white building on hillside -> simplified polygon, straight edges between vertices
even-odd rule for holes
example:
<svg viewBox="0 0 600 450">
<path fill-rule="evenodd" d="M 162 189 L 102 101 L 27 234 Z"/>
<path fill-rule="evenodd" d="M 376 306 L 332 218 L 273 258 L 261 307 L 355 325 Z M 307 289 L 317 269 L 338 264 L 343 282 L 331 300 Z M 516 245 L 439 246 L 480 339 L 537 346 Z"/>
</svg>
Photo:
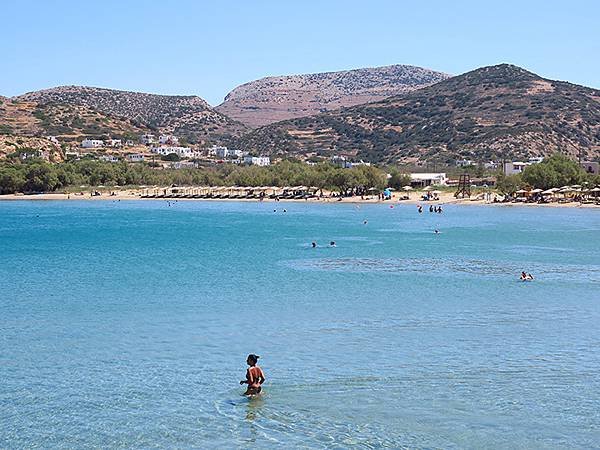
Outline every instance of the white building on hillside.
<svg viewBox="0 0 600 450">
<path fill-rule="evenodd" d="M 102 140 L 88 139 L 84 139 L 81 144 L 82 149 L 83 148 L 100 148 L 104 146 L 104 141 Z"/>
<path fill-rule="evenodd" d="M 194 152 L 191 148 L 187 147 L 175 146 L 159 146 L 157 147 L 152 147 L 150 152 L 160 155 L 165 156 L 171 154 L 175 154 L 182 158 L 191 158 L 197 156 L 197 152 Z"/>
<path fill-rule="evenodd" d="M 117 156 L 113 155 L 102 155 L 98 158 L 101 160 L 107 162 L 115 163 L 119 162 L 119 158 Z"/>
<path fill-rule="evenodd" d="M 244 157 L 244 163 L 246 164 L 260 166 L 269 166 L 270 164 L 270 158 L 268 157 L 262 156 L 258 157 L 252 156 L 248 156 Z"/>
<path fill-rule="evenodd" d="M 145 159 L 144 155 L 140 154 L 128 154 L 126 157 L 126 159 L 130 162 L 143 162 Z"/>
<path fill-rule="evenodd" d="M 160 135 L 159 138 L 159 144 L 164 145 L 169 145 L 176 146 L 179 144 L 179 140 L 176 136 L 172 135 Z"/>
<path fill-rule="evenodd" d="M 155 135 L 151 134 L 142 134 L 140 138 L 140 142 L 145 145 L 148 145 L 153 144 L 156 142 L 156 138 Z"/>
<path fill-rule="evenodd" d="M 108 141 L 107 139 L 106 145 L 110 147 L 122 147 L 122 140 L 120 139 L 109 139 Z"/>
<path fill-rule="evenodd" d="M 446 173 L 410 173 L 411 181 L 411 185 L 418 187 L 423 187 L 433 185 L 447 185 L 447 180 Z"/>
</svg>

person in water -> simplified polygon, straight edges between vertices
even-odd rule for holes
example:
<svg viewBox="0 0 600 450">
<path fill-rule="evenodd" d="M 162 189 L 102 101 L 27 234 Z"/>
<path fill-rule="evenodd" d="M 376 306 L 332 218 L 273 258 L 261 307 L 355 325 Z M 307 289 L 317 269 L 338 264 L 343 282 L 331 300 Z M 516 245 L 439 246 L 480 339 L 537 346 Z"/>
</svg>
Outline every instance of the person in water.
<svg viewBox="0 0 600 450">
<path fill-rule="evenodd" d="M 312 248 L 316 248 L 317 247 L 317 243 L 313 241 L 311 244 Z"/>
<path fill-rule="evenodd" d="M 246 392 L 244 392 L 244 395 L 249 396 L 254 396 L 260 394 L 262 389 L 261 385 L 264 383 L 265 379 L 264 373 L 257 363 L 259 356 L 254 354 L 249 354 L 246 363 L 250 366 L 247 370 L 246 375 L 246 379 L 240 381 L 240 385 L 247 384 L 248 386 Z"/>
<path fill-rule="evenodd" d="M 336 245 L 335 241 L 331 241 L 330 244 L 331 247 L 336 247 Z"/>
</svg>

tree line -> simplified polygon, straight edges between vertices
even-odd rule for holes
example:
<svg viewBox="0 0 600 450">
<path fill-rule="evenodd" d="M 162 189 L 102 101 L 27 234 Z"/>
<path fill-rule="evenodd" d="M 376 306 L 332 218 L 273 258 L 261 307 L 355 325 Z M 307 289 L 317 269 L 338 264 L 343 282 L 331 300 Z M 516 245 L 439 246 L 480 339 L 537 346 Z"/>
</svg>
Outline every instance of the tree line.
<svg viewBox="0 0 600 450">
<path fill-rule="evenodd" d="M 313 165 L 295 161 L 283 161 L 277 164 L 265 167 L 251 166 L 239 166 L 228 164 L 206 167 L 178 169 L 156 168 L 144 163 L 113 163 L 95 160 L 82 160 L 51 164 L 40 159 L 22 161 L 8 160 L 0 161 L 0 194 L 46 192 L 53 192 L 79 186 L 138 186 L 142 185 L 215 186 L 311 186 L 338 192 L 343 195 L 361 195 L 372 189 L 380 190 L 387 186 L 387 172 L 374 166 L 359 166 L 348 169 L 341 168 L 328 163 L 321 163 Z M 402 178 L 398 174 L 392 179 L 396 183 L 400 182 Z"/>
<path fill-rule="evenodd" d="M 511 194 L 520 189 L 538 188 L 543 189 L 558 188 L 563 186 L 582 185 L 586 182 L 589 187 L 600 186 L 600 175 L 589 174 L 576 162 L 562 154 L 555 154 L 543 160 L 541 163 L 529 165 L 524 169 L 522 174 L 508 175 L 510 176 L 499 175 L 497 181 L 497 188 L 501 193 Z"/>
</svg>

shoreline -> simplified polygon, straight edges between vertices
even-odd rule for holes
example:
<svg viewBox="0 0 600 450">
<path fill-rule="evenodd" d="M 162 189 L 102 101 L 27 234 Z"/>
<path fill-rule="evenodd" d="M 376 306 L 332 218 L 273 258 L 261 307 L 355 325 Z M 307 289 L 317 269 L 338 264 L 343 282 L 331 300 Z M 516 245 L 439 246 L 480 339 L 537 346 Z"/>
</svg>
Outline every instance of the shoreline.
<svg viewBox="0 0 600 450">
<path fill-rule="evenodd" d="M 600 205 L 592 203 L 584 204 L 577 202 L 560 203 L 556 202 L 539 204 L 535 203 L 505 203 L 471 199 L 456 199 L 452 193 L 443 193 L 439 196 L 439 200 L 430 200 L 426 201 L 413 198 L 406 200 L 400 200 L 395 196 L 390 200 L 383 201 L 376 198 L 367 198 L 363 199 L 359 197 L 329 198 L 294 199 L 282 199 L 278 201 L 274 199 L 266 198 L 262 201 L 258 199 L 220 199 L 172 198 L 168 199 L 162 198 L 142 198 L 140 192 L 128 191 L 115 191 L 116 195 L 104 195 L 96 196 L 61 193 L 27 194 L 10 194 L 0 195 L 0 201 L 75 201 L 79 200 L 92 201 L 172 201 L 229 202 L 284 203 L 343 204 L 369 204 L 396 205 L 415 205 L 419 204 L 430 205 L 462 205 L 516 207 L 520 206 L 531 207 L 578 208 L 600 209 Z M 414 192 L 415 197 L 421 195 Z"/>
</svg>

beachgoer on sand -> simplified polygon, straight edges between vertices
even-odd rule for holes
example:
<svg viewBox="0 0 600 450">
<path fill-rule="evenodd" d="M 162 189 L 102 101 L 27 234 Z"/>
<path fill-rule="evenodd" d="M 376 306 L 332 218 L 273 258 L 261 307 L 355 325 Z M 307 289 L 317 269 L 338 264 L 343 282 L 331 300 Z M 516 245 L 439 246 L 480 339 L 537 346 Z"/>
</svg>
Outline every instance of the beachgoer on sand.
<svg viewBox="0 0 600 450">
<path fill-rule="evenodd" d="M 246 375 L 246 379 L 240 381 L 240 385 L 247 384 L 248 386 L 246 390 L 243 395 L 250 396 L 254 396 L 260 394 L 262 387 L 261 387 L 265 380 L 264 372 L 262 370 L 257 364 L 258 358 L 260 357 L 254 354 L 249 354 L 246 363 L 250 366 L 247 370 Z"/>
</svg>

